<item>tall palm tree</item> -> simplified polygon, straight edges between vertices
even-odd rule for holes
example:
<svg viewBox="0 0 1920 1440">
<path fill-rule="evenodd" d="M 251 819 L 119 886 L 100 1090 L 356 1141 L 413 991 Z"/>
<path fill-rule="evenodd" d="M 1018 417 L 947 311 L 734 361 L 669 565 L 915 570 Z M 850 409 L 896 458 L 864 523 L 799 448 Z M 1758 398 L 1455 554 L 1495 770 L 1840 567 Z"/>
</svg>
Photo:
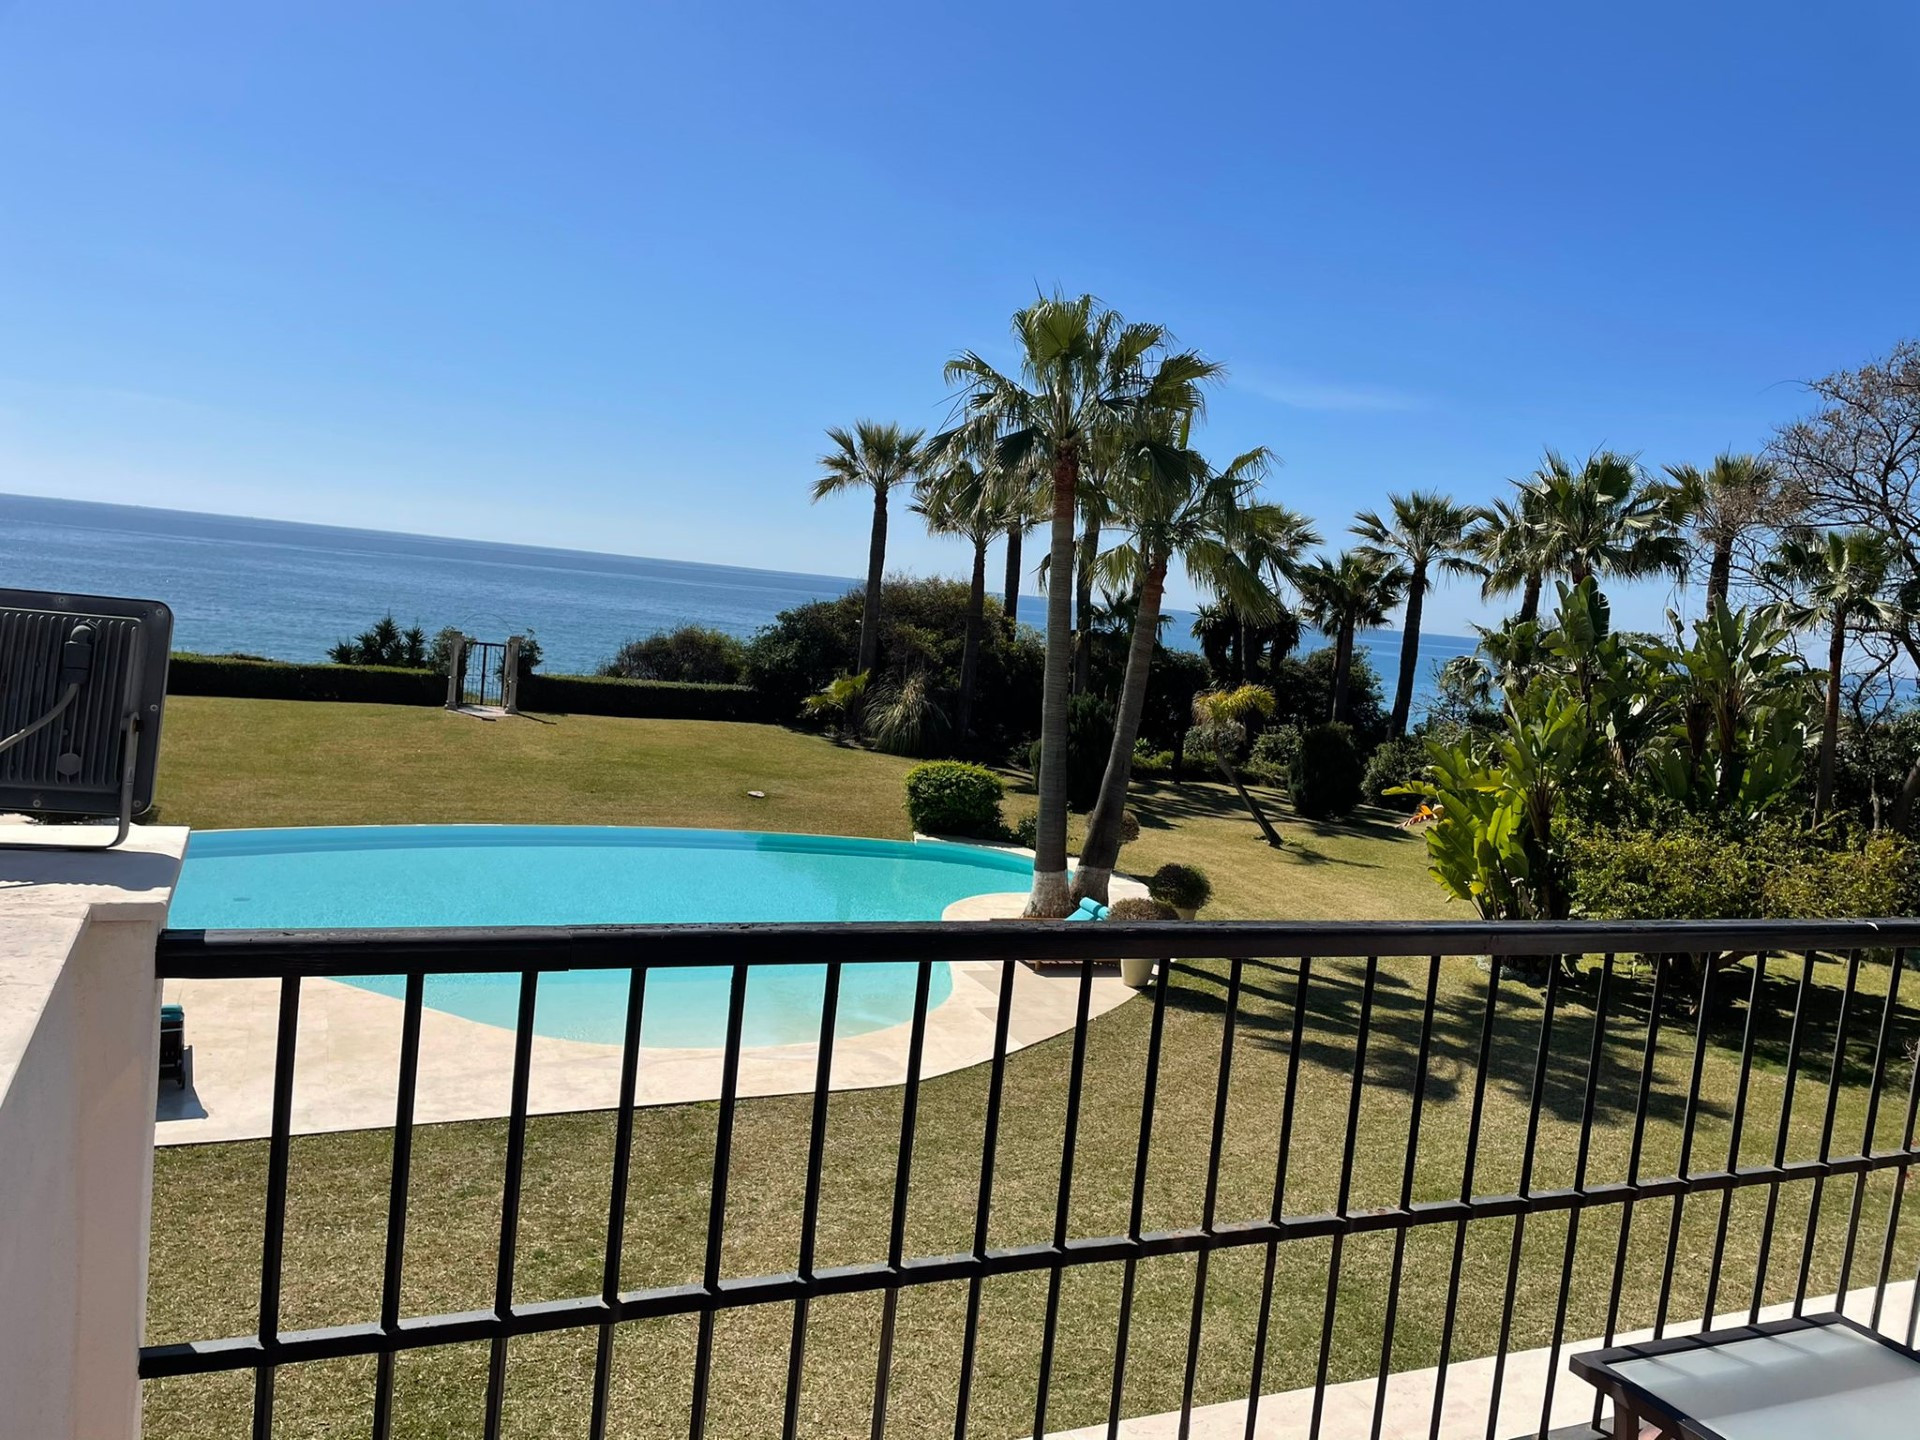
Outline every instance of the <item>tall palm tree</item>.
<svg viewBox="0 0 1920 1440">
<path fill-rule="evenodd" d="M 970 736 L 972 705 L 985 622 L 986 560 L 988 547 L 1027 501 L 1017 485 L 987 462 L 978 464 L 962 457 L 916 481 L 913 511 L 925 520 L 929 532 L 966 538 L 972 546 L 972 563 L 955 722 L 957 736 L 963 741 Z"/>
<path fill-rule="evenodd" d="M 1357 631 L 1382 626 L 1401 597 L 1409 577 L 1403 566 L 1372 553 L 1350 548 L 1331 560 L 1322 556 L 1297 571 L 1295 578 L 1305 617 L 1336 643 L 1331 719 L 1344 722 L 1350 720 L 1350 678 Z"/>
<path fill-rule="evenodd" d="M 1706 607 L 1727 608 L 1735 549 L 1745 534 L 1783 522 L 1790 508 L 1785 497 L 1783 479 L 1773 464 L 1752 454 L 1721 453 L 1704 472 L 1692 465 L 1666 466 L 1674 502 L 1707 558 Z"/>
<path fill-rule="evenodd" d="M 975 352 L 966 352 L 947 363 L 947 383 L 961 386 L 963 422 L 953 434 L 956 440 L 968 432 L 994 440 L 1000 465 L 1043 464 L 1049 474 L 1051 535 L 1034 877 L 1026 913 L 1036 916 L 1059 916 L 1071 909 L 1066 872 L 1066 739 L 1072 644 L 1071 624 L 1072 580 L 1080 472 L 1098 435 L 1140 412 L 1197 412 L 1202 406 L 1201 384 L 1219 374 L 1219 367 L 1191 351 L 1166 354 L 1167 332 L 1158 325 L 1126 322 L 1086 294 L 1072 299 L 1057 293 L 1016 312 L 1011 323 L 1020 358 L 1017 374 L 1008 376 Z"/>
<path fill-rule="evenodd" d="M 1391 736 L 1398 737 L 1406 733 L 1417 672 L 1424 598 L 1436 570 L 1450 574 L 1461 570 L 1466 528 L 1474 513 L 1443 494 L 1416 491 L 1406 495 L 1389 495 L 1389 519 L 1370 511 L 1362 511 L 1351 528 L 1364 542 L 1359 550 L 1383 562 L 1403 565 L 1408 573 L 1398 678 L 1391 719 Z"/>
<path fill-rule="evenodd" d="M 1005 530 L 1006 545 L 1003 596 L 1003 616 L 1008 632 L 1012 633 L 1017 621 L 1022 579 L 1022 552 L 1025 535 L 1046 518 L 1046 494 L 1042 476 L 1029 465 L 1018 470 L 997 467 L 1019 503 L 1011 508 Z"/>
<path fill-rule="evenodd" d="M 1843 674 L 1850 627 L 1857 621 L 1896 621 L 1898 606 L 1884 597 L 1898 555 L 1893 541 L 1877 532 L 1857 530 L 1820 535 L 1800 534 L 1786 536 L 1762 571 L 1766 578 L 1792 589 L 1799 601 L 1787 608 L 1787 619 L 1797 630 L 1828 626 L 1827 680 L 1814 805 L 1815 819 L 1823 818 L 1830 806 L 1834 787 Z"/>
<path fill-rule="evenodd" d="M 912 479 L 921 462 L 920 447 L 923 431 L 861 419 L 851 431 L 839 426 L 826 431 L 833 448 L 819 458 L 821 472 L 812 485 L 813 501 L 849 491 L 871 491 L 873 507 L 868 570 L 865 589 L 856 673 L 869 673 L 877 656 L 880 605 L 888 525 L 888 497 L 894 488 Z"/>
<path fill-rule="evenodd" d="M 1537 621 L 1547 562 L 1537 494 L 1520 484 L 1513 499 L 1498 498 L 1475 511 L 1464 538 L 1467 569 L 1481 578 L 1483 600 L 1518 592 L 1522 598 L 1515 618 L 1524 623 Z"/>
<path fill-rule="evenodd" d="M 1073 882 L 1074 898 L 1090 896 L 1104 903 L 1112 870 L 1118 858 L 1134 748 L 1145 703 L 1168 567 L 1175 555 L 1183 557 L 1194 580 L 1227 596 L 1250 614 L 1275 601 L 1238 550 L 1246 529 L 1261 516 L 1252 498 L 1273 459 L 1265 448 L 1247 452 L 1218 472 L 1186 444 L 1183 432 L 1169 441 L 1148 441 L 1112 475 L 1114 522 L 1129 534 L 1099 561 L 1104 584 L 1136 589 L 1137 604 L 1109 755 Z"/>
<path fill-rule="evenodd" d="M 1235 623 L 1232 638 L 1235 678 L 1247 682 L 1256 681 L 1256 659 L 1265 642 L 1257 628 L 1277 614 L 1276 598 L 1283 583 L 1289 581 L 1307 551 L 1321 543 L 1321 536 L 1307 517 L 1279 503 L 1263 502 L 1248 509 L 1238 542 L 1241 561 L 1261 583 L 1266 593 L 1258 598 L 1258 604 L 1250 609 L 1236 603 L 1231 594 L 1217 591 Z"/>
<path fill-rule="evenodd" d="M 1668 489 L 1644 482 L 1634 461 L 1610 451 L 1596 451 L 1577 469 L 1558 453 L 1549 450 L 1541 468 L 1525 486 L 1533 495 L 1546 576 L 1564 575 L 1574 587 L 1591 577 L 1639 578 L 1661 574 L 1684 574 L 1688 550 L 1678 531 L 1679 515 Z"/>
</svg>

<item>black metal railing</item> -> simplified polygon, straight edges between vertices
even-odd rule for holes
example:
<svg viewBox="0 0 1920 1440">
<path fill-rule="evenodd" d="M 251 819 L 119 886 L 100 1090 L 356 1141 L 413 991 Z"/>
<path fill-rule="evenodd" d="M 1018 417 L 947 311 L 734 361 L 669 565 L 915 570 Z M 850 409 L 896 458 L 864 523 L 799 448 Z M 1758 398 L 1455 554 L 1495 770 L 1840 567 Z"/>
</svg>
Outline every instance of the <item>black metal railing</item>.
<svg viewBox="0 0 1920 1440">
<path fill-rule="evenodd" d="M 514 1340 L 569 1328 L 596 1331 L 588 1433 L 605 1436 L 618 1327 L 679 1316 L 695 1323 L 688 1430 L 702 1436 L 713 1397 L 716 1319 L 762 1306 L 792 1307 L 786 1354 L 751 1351 L 729 1363 L 783 1370 L 780 1430 L 796 1435 L 815 1304 L 830 1297 L 878 1295 L 875 1381 L 857 1428 L 878 1437 L 887 1427 L 902 1296 L 921 1287 L 965 1287 L 947 1429 L 968 1434 L 984 1345 L 983 1288 L 1003 1276 L 1045 1278 L 1029 1412 L 1032 1432 L 1226 1398 L 1205 1346 L 1230 1348 L 1252 1435 L 1262 1391 L 1377 1374 L 1376 1437 L 1392 1370 L 1435 1364 L 1432 1434 L 1439 1436 L 1449 1368 L 1466 1355 L 1494 1355 L 1485 1433 L 1497 1440 L 1508 1352 L 1549 1346 L 1549 1373 L 1535 1428 L 1544 1435 L 1569 1339 L 1712 1319 L 1728 1303 L 1748 1309 L 1870 1286 L 1872 1324 L 1920 1251 L 1920 1237 L 1902 1227 L 1915 1148 L 1920 996 L 1901 993 L 1920 921 L 1519 926 L 1370 924 L 806 925 L 306 932 L 166 932 L 156 962 L 167 979 L 278 978 L 280 996 L 256 1326 L 252 1334 L 145 1347 L 144 1379 L 253 1370 L 254 1434 L 271 1431 L 278 1371 L 338 1357 L 374 1357 L 371 1434 L 391 1434 L 396 1356 L 477 1341 L 489 1347 L 482 1432 L 499 1435 Z M 406 976 L 378 1318 L 314 1329 L 283 1330 L 281 1297 L 302 982 L 315 976 Z M 475 1312 L 404 1316 L 401 1305 L 426 976 L 482 972 L 520 976 L 492 1305 Z M 630 972 L 598 1294 L 515 1302 L 536 1003 L 542 973 L 587 968 Z M 696 1279 L 623 1289 L 636 1118 L 649 975 L 690 967 L 724 967 L 727 999 L 709 1188 Z M 724 1266 L 740 1112 L 744 1006 L 757 966 L 826 966 L 792 1270 L 734 1276 Z M 863 1259 L 818 1263 L 837 1006 L 847 966 L 916 962 L 884 1241 Z M 985 961 L 999 983 L 979 1126 L 967 1129 L 970 1240 L 955 1253 L 919 1253 L 907 1242 L 917 1160 L 956 1141 L 920 1129 L 934 965 Z M 1061 962 L 1077 1016 L 1045 1063 L 1065 1062 L 1049 1216 L 1018 1244 L 993 1244 L 1008 1108 L 1017 965 Z M 1060 1347 L 1064 1283 L 1094 1267 L 1118 1267 L 1110 1348 Z M 1120 957 L 1166 958 L 1143 997 L 1097 1022 L 1088 1020 L 1097 968 Z M 1124 1086 L 1127 1144 L 1100 1147 L 1108 1204 L 1076 1190 L 1094 1086 L 1107 1127 Z M 1241 1315 L 1214 1336 L 1206 1320 L 1214 1268 L 1243 1253 L 1258 1260 Z M 1184 1343 L 1140 1336 L 1140 1305 L 1184 1307 Z M 1130 1352 L 1166 1345 L 1178 1376 L 1130 1377 Z M 1171 1294 L 1163 1262 L 1191 1263 L 1191 1289 Z M 1064 1420 L 1056 1398 L 1070 1370 L 1075 1397 Z M 1106 1026 L 1124 1049 L 1089 1053 Z M 1195 1119 L 1169 1136 L 1163 1111 Z"/>
</svg>

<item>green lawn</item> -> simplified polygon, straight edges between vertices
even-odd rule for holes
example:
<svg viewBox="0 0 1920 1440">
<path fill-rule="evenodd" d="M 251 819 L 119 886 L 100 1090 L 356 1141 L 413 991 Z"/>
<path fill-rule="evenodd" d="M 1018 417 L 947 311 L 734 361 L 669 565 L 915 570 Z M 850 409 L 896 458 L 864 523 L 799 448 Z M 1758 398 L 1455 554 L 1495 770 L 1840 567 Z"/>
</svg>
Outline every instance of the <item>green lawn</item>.
<svg viewBox="0 0 1920 1440">
<path fill-rule="evenodd" d="M 487 724 L 426 711 L 200 700 L 175 703 L 162 772 L 165 818 L 203 825 L 442 820 L 610 821 L 905 834 L 897 762 L 769 728 L 560 718 L 552 726 Z M 1196 860 L 1215 877 L 1218 915 L 1377 918 L 1442 914 L 1414 842 L 1382 821 L 1313 829 L 1280 817 L 1295 846 L 1269 852 L 1218 786 L 1144 794 L 1144 834 L 1124 865 Z M 162 1150 L 156 1164 L 150 1340 L 246 1332 L 256 1298 L 264 1144 Z M 377 1307 L 390 1135 L 369 1133 L 302 1138 L 293 1143 L 284 1321 L 289 1328 L 369 1319 Z M 425 1127 L 416 1143 L 405 1309 L 425 1313 L 490 1304 L 505 1122 Z M 612 1127 L 606 1114 L 531 1121 L 517 1297 L 525 1302 L 597 1291 Z M 1203 1191 L 1225 994 L 1225 966 L 1197 964 L 1174 972 L 1148 1188 L 1147 1226 L 1193 1224 Z M 699 1272 L 716 1108 L 697 1104 L 642 1112 L 627 1222 L 627 1287 L 687 1282 Z M 1295 978 L 1291 963 L 1246 966 L 1220 1176 L 1220 1218 L 1253 1218 L 1269 1208 Z M 1073 1233 L 1093 1236 L 1125 1229 L 1149 1007 L 1134 1002 L 1092 1026 L 1073 1195 Z M 792 1268 L 810 1102 L 797 1097 L 743 1102 L 737 1120 L 725 1266 L 735 1276 Z M 1286 1209 L 1307 1214 L 1335 1204 L 1361 966 L 1322 961 L 1312 973 Z M 1061 1036 L 1009 1061 L 991 1243 L 1040 1241 L 1052 1228 L 1069 1040 Z M 899 1092 L 834 1095 L 818 1258 L 827 1266 L 882 1258 L 892 1202 Z M 908 1214 L 908 1253 L 947 1254 L 969 1246 L 987 1076 L 975 1069 L 924 1086 Z M 1426 962 L 1383 960 L 1352 1203 L 1396 1201 Z M 1485 976 L 1464 959 L 1444 965 L 1415 1194 L 1438 1199 L 1458 1189 Z M 1030 1429 L 1046 1280 L 1027 1274 L 987 1286 L 973 1404 L 974 1434 L 1004 1438 Z M 950 1434 L 965 1288 L 945 1285 L 903 1298 L 891 1385 L 891 1435 Z M 880 1301 L 858 1296 L 816 1305 L 802 1397 L 807 1435 L 866 1435 Z M 768 1307 L 719 1322 L 710 1435 L 777 1434 L 790 1311 Z M 1104 1416 L 1120 1274 L 1096 1266 L 1066 1280 L 1050 1420 L 1064 1427 Z M 1141 1266 L 1125 1411 L 1146 1414 L 1179 1404 L 1194 1263 L 1165 1258 Z M 1488 1194 L 1516 1185 L 1541 995 L 1504 986 L 1475 1189 Z M 617 1346 L 615 1434 L 683 1435 L 693 1321 L 627 1326 Z M 516 1341 L 509 1373 L 508 1432 L 529 1437 L 584 1435 L 592 1334 Z M 399 1434 L 448 1437 L 475 1434 L 486 1380 L 484 1348 L 410 1353 L 399 1362 Z M 1198 1389 L 1202 1401 L 1244 1393 L 1264 1252 L 1230 1251 L 1212 1263 Z M 1535 1185 L 1570 1183 L 1592 1020 L 1592 969 L 1569 989 L 1555 1027 Z M 1280 1253 L 1267 1390 L 1312 1383 L 1329 1247 L 1302 1241 Z M 1620 1173 L 1646 1021 L 1646 980 L 1622 967 L 1606 1039 L 1592 1178 Z M 288 1372 L 280 1378 L 280 1435 L 364 1435 L 373 1364 L 341 1361 Z M 1336 1380 L 1374 1373 L 1392 1241 L 1368 1236 L 1346 1246 L 1332 1369 Z M 245 1435 L 249 1377 L 150 1385 L 147 1426 L 170 1437 Z M 1433 1361 L 1453 1232 L 1431 1227 L 1409 1243 L 1395 1368 Z M 1485 1221 L 1471 1229 L 1456 1356 L 1494 1349 L 1512 1228 Z M 1646 1151 L 1649 1174 L 1673 1169 L 1694 1027 L 1676 1016 L 1663 1029 Z M 1782 1096 L 1789 975 L 1766 986 L 1762 1055 L 1742 1159 L 1768 1160 Z M 1527 1227 L 1514 1343 L 1547 1339 L 1567 1230 L 1552 1215 Z M 1729 998 L 1714 1002 L 1697 1155 L 1725 1159 L 1741 1011 Z M 1580 1233 L 1569 1335 L 1599 1330 L 1619 1231 L 1613 1209 L 1590 1214 Z M 1820 966 L 1793 1126 L 1802 1154 L 1816 1136 L 1840 967 Z M 1628 1319 L 1647 1319 L 1665 1255 L 1668 1201 L 1636 1217 L 1626 1285 Z M 1860 1087 L 1885 972 L 1874 971 L 1849 1028 L 1856 1039 L 1835 1148 L 1857 1149 L 1864 1121 Z M 1677 1309 L 1698 1312 L 1720 1201 L 1690 1200 L 1681 1236 Z M 1721 1305 L 1743 1304 L 1753 1283 L 1763 1193 L 1749 1190 L 1734 1205 Z M 1791 1292 L 1807 1208 L 1804 1190 L 1783 1200 L 1766 1288 Z M 1813 1285 L 1830 1289 L 1852 1193 L 1850 1180 L 1828 1187 Z M 1876 1267 L 1890 1184 L 1868 1186 L 1856 1283 Z M 1894 1273 L 1909 1276 L 1920 1251 L 1920 1225 L 1908 1218 Z M 1875 1143 L 1897 1145 L 1904 1106 L 1884 1105 Z M 1912 985 L 1900 1007 L 1903 1037 L 1916 1031 Z"/>
</svg>

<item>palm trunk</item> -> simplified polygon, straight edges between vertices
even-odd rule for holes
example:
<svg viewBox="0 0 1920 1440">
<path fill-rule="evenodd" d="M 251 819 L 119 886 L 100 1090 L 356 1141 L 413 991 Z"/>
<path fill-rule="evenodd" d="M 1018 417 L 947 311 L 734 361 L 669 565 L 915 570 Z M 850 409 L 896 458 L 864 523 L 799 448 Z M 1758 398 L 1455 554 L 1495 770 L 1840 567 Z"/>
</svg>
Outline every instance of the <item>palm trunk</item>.
<svg viewBox="0 0 1920 1440">
<path fill-rule="evenodd" d="M 1245 786 L 1236 769 L 1224 756 L 1216 756 L 1216 763 L 1223 776 L 1233 786 L 1248 809 L 1269 845 L 1276 848 L 1284 847 L 1284 840 L 1274 828 L 1264 811 Z"/>
<path fill-rule="evenodd" d="M 886 490 L 877 488 L 875 492 L 874 513 L 871 532 L 869 561 L 863 608 L 856 673 L 870 673 L 877 658 L 881 591 L 885 559 L 888 519 Z"/>
<path fill-rule="evenodd" d="M 1354 639 L 1353 627 L 1350 622 L 1342 621 L 1336 639 L 1331 720 L 1342 722 L 1348 720 L 1350 675 Z"/>
<path fill-rule="evenodd" d="M 1025 913 L 1034 917 L 1059 917 L 1071 911 L 1066 869 L 1067 791 L 1066 769 L 1069 685 L 1072 660 L 1072 605 L 1078 459 L 1069 451 L 1054 461 L 1047 604 L 1046 649 L 1040 745 L 1040 770 L 1036 778 L 1039 802 L 1032 887 Z"/>
<path fill-rule="evenodd" d="M 1521 604 L 1516 619 L 1524 623 L 1537 622 L 1544 577 L 1539 571 L 1528 573 L 1523 587 Z"/>
<path fill-rule="evenodd" d="M 1890 828 L 1896 833 L 1906 833 L 1916 800 L 1920 798 L 1920 758 L 1910 768 L 1894 805 L 1890 819 Z"/>
<path fill-rule="evenodd" d="M 1110 877 L 1122 845 L 1121 828 L 1130 781 L 1131 763 L 1143 713 L 1168 560 L 1158 554 L 1151 559 L 1140 594 L 1109 756 L 1073 883 L 1073 898 L 1091 897 L 1104 904 L 1107 900 Z"/>
<path fill-rule="evenodd" d="M 959 681 L 959 694 L 957 710 L 957 733 L 963 744 L 971 735 L 971 713 L 984 621 L 987 540 L 983 537 L 975 540 L 971 584 Z"/>
<path fill-rule="evenodd" d="M 1829 649 L 1827 682 L 1814 804 L 1815 821 L 1824 818 L 1830 805 L 1834 787 L 1837 740 L 1846 639 L 1845 614 L 1837 613 L 1833 622 Z"/>
<path fill-rule="evenodd" d="M 1096 520 L 1089 518 L 1081 538 L 1076 576 L 1074 624 L 1076 628 L 1073 687 L 1074 693 L 1087 693 L 1090 682 L 1091 649 L 1090 642 L 1094 560 L 1097 556 L 1101 528 Z"/>
<path fill-rule="evenodd" d="M 1017 622 L 1022 574 L 1021 563 L 1023 540 L 1023 530 L 1016 524 L 1008 528 L 1006 538 L 1007 542 L 1003 602 L 1003 612 L 1007 628 L 1010 633 Z"/>
<path fill-rule="evenodd" d="M 1245 683 L 1248 678 L 1245 663 L 1245 625 L 1235 619 L 1231 633 L 1230 651 L 1231 655 L 1230 678 L 1233 684 L 1237 686 Z"/>
<path fill-rule="evenodd" d="M 1408 586 L 1397 686 L 1391 721 L 1391 735 L 1396 738 L 1404 736 L 1408 727 L 1412 696 L 1417 676 L 1420 635 L 1426 579 L 1424 568 L 1416 567 Z"/>
<path fill-rule="evenodd" d="M 1709 614 L 1717 606 L 1724 611 L 1728 607 L 1733 546 L 1731 538 L 1724 538 L 1716 541 L 1710 565 L 1706 597 L 1706 604 Z"/>
</svg>

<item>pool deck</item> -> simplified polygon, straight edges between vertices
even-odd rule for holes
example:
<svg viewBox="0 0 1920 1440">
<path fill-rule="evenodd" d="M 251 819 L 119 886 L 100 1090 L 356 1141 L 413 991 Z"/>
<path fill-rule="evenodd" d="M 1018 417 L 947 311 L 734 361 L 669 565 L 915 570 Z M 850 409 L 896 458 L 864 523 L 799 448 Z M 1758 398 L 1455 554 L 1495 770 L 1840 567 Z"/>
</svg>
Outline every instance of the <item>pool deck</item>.
<svg viewBox="0 0 1920 1440">
<path fill-rule="evenodd" d="M 269 1134 L 279 982 L 274 980 L 168 981 L 164 999 L 185 1005 L 192 1078 L 188 1089 L 160 1086 L 156 1143 L 164 1145 L 255 1139 Z M 302 981 L 292 1116 L 293 1132 L 306 1134 L 388 1127 L 395 1121 L 402 1001 L 326 978 Z M 427 1124 L 507 1115 L 515 1044 L 512 1031 L 427 1008 L 423 1013 L 414 1120 Z M 952 994 L 928 1013 L 922 1075 L 931 1078 L 990 1060 L 1003 965 L 984 961 L 952 964 Z M 612 1108 L 618 1104 L 621 1047 L 537 1036 L 532 1043 L 529 1111 L 544 1114 Z M 1043 972 L 1016 965 L 1008 1047 L 1010 1053 L 1073 1029 L 1079 974 L 1063 968 Z M 721 1050 L 647 1048 L 641 1054 L 636 1096 L 638 1104 L 657 1105 L 713 1099 L 720 1092 Z M 836 1040 L 831 1079 L 835 1090 L 894 1086 L 904 1079 L 910 1025 L 902 1024 Z M 745 1096 L 811 1092 L 816 1075 L 816 1043 L 748 1048 L 740 1061 L 739 1093 Z M 1018 913 L 1023 893 L 969 897 L 948 908 L 947 919 L 987 919 Z M 1105 1014 L 1135 994 L 1104 966 L 1092 980 L 1091 1015 Z"/>
</svg>

